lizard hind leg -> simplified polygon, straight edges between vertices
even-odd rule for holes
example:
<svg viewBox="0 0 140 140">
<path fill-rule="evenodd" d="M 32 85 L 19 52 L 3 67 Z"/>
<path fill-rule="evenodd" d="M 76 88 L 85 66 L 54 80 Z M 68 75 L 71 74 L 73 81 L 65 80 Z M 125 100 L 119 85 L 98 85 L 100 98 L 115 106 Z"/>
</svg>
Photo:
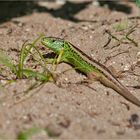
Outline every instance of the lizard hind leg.
<svg viewBox="0 0 140 140">
<path fill-rule="evenodd" d="M 87 75 L 88 79 L 93 82 L 94 81 L 99 81 L 100 77 L 99 75 L 93 72 L 89 72 Z"/>
</svg>

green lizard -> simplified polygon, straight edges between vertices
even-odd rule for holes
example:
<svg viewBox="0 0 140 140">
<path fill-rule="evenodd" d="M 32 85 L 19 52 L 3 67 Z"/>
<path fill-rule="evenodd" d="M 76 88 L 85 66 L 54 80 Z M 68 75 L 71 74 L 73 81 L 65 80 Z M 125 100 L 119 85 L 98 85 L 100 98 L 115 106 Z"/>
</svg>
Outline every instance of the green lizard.
<svg viewBox="0 0 140 140">
<path fill-rule="evenodd" d="M 82 72 L 87 75 L 88 78 L 92 80 L 93 79 L 100 81 L 102 84 L 115 90 L 116 91 L 125 98 L 134 104 L 140 107 L 140 100 L 137 99 L 126 87 L 121 84 L 105 66 L 93 59 L 87 55 L 79 49 L 70 43 L 61 39 L 53 37 L 44 37 L 41 39 L 41 43 L 46 47 L 50 49 L 55 52 L 58 56 L 59 58 L 59 62 L 65 62 L 70 64 Z M 61 53 L 61 57 L 59 57 L 60 55 Z"/>
</svg>

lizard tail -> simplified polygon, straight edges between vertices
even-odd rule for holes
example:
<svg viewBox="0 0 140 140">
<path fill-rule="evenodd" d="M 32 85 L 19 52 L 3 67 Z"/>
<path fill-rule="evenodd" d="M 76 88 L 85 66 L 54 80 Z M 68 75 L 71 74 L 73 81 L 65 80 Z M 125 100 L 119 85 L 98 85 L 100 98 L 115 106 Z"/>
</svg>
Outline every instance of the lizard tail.
<svg viewBox="0 0 140 140">
<path fill-rule="evenodd" d="M 106 77 L 102 77 L 100 80 L 100 82 L 106 86 L 111 88 L 118 92 L 119 94 L 132 103 L 138 106 L 139 108 L 140 106 L 140 100 L 133 95 L 130 91 L 117 80 L 112 81 L 107 79 Z"/>
<path fill-rule="evenodd" d="M 127 88 L 123 86 L 124 87 L 119 88 L 121 89 L 115 89 L 119 91 L 117 92 L 121 94 L 119 95 L 121 95 L 128 100 L 134 104 L 140 107 L 140 100 L 133 95 Z"/>
<path fill-rule="evenodd" d="M 124 87 L 119 88 L 121 89 L 117 89 L 115 90 L 119 92 L 118 93 L 131 102 L 136 105 L 140 107 L 140 100 L 133 95 L 128 89 L 123 86 Z"/>
</svg>

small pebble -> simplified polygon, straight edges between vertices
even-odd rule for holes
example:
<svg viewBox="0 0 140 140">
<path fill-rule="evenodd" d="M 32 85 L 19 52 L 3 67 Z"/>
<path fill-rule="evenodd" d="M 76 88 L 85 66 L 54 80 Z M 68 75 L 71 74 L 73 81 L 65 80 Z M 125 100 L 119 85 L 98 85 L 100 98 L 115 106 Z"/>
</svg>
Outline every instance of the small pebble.
<svg viewBox="0 0 140 140">
<path fill-rule="evenodd" d="M 56 3 L 59 4 L 65 4 L 66 2 L 66 0 L 56 0 Z"/>
<path fill-rule="evenodd" d="M 88 38 L 92 39 L 94 37 L 90 35 L 90 37 Z"/>
<path fill-rule="evenodd" d="M 12 33 L 12 29 L 11 28 L 6 30 L 8 31 L 6 33 L 7 35 Z"/>
<path fill-rule="evenodd" d="M 67 76 L 66 78 L 64 78 L 65 81 L 69 81 L 68 80 Z"/>
<path fill-rule="evenodd" d="M 30 32 L 30 28 L 26 28 L 25 30 L 26 32 Z"/>
<path fill-rule="evenodd" d="M 101 5 L 99 4 L 98 0 L 96 0 L 92 2 L 93 7 L 94 6 L 98 6 L 97 7 Z"/>
<path fill-rule="evenodd" d="M 131 66 L 129 65 L 125 65 L 124 70 L 124 71 L 128 71 L 129 70 Z"/>
<path fill-rule="evenodd" d="M 139 116 L 136 114 L 132 114 L 130 119 L 129 120 L 130 125 L 136 130 L 140 129 Z"/>
<path fill-rule="evenodd" d="M 136 114 L 132 114 L 130 119 L 130 123 L 135 124 L 133 123 L 138 123 L 139 119 L 139 116 Z"/>
</svg>

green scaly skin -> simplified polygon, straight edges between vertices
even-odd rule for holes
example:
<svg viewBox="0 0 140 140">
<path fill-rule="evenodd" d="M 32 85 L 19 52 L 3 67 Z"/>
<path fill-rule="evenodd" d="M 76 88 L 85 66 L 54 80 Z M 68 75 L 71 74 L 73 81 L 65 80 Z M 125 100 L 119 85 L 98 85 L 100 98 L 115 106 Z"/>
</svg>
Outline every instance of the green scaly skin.
<svg viewBox="0 0 140 140">
<path fill-rule="evenodd" d="M 77 69 L 84 73 L 91 79 L 95 79 L 99 81 L 106 86 L 112 88 L 125 98 L 134 104 L 140 107 L 140 100 L 139 100 L 124 86 L 118 81 L 106 67 L 95 60 L 91 58 L 79 49 L 70 43 L 61 39 L 53 37 L 43 37 L 41 40 L 42 44 L 53 51 L 58 55 L 61 53 L 62 53 L 62 55 L 59 62 L 65 62 L 70 64 L 76 68 Z"/>
</svg>

